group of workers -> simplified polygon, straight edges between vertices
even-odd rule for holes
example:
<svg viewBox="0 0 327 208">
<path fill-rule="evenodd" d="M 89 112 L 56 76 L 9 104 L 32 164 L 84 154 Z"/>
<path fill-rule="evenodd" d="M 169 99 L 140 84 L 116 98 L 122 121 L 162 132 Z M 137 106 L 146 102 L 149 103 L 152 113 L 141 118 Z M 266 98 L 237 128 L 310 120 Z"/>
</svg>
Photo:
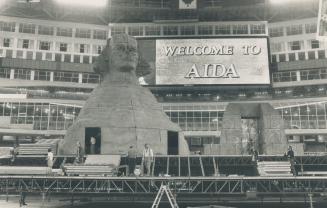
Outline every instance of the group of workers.
<svg viewBox="0 0 327 208">
<path fill-rule="evenodd" d="M 142 170 L 137 165 L 137 159 L 138 153 L 136 148 L 132 145 L 129 148 L 127 155 L 128 169 L 128 175 L 140 175 Z M 143 174 L 149 176 L 151 173 L 151 169 L 153 162 L 154 157 L 153 150 L 151 149 L 149 144 L 145 144 L 142 156 Z M 83 163 L 84 154 L 82 146 L 80 142 L 78 140 L 76 147 L 76 154 L 74 164 Z M 51 158 L 49 159 L 49 155 L 48 158 L 49 161 Z M 92 144 L 92 140 L 91 138 L 91 142 Z M 91 149 L 92 151 L 92 146 Z M 52 157 L 53 159 L 53 154 Z"/>
<path fill-rule="evenodd" d="M 143 162 L 143 174 L 147 176 L 151 175 L 151 168 L 154 160 L 154 156 L 153 151 L 150 147 L 149 144 L 145 144 L 144 147 L 142 155 L 142 161 L 141 165 Z M 127 157 L 128 163 L 128 167 L 129 171 L 128 171 L 130 176 L 135 175 L 139 175 L 142 173 L 141 172 L 140 168 L 136 168 L 136 164 L 137 162 L 136 160 L 137 156 L 137 152 L 136 148 L 132 145 L 131 145 L 128 151 Z"/>
<path fill-rule="evenodd" d="M 145 144 L 144 149 L 142 155 L 143 171 L 144 175 L 150 175 L 151 171 L 151 166 L 153 162 L 154 157 L 153 150 L 150 148 L 149 144 Z M 137 168 L 136 169 L 137 163 L 136 159 L 138 155 L 136 148 L 132 145 L 129 148 L 127 156 L 128 162 L 128 169 L 129 175 L 133 175 L 135 172 L 142 171 Z M 76 153 L 74 163 L 76 164 L 83 163 L 84 154 L 82 146 L 80 142 L 78 141 L 76 145 Z M 47 165 L 48 167 L 52 169 L 54 161 L 54 156 L 51 148 L 49 148 L 48 150 L 47 159 L 46 157 Z M 14 155 L 13 158 L 15 157 Z"/>
</svg>

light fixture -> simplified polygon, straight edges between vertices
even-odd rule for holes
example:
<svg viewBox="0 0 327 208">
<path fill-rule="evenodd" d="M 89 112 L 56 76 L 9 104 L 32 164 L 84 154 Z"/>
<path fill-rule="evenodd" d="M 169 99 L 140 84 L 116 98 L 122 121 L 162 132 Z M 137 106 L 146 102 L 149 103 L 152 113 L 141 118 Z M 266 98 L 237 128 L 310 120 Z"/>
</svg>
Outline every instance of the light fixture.
<svg viewBox="0 0 327 208">
<path fill-rule="evenodd" d="M 94 7 L 105 7 L 107 5 L 107 1 L 109 0 L 56 0 L 57 3 L 61 4 L 77 6 Z"/>
<path fill-rule="evenodd" d="M 270 0 L 270 3 L 273 4 L 280 4 L 295 3 L 300 3 L 312 1 L 313 0 Z"/>
<path fill-rule="evenodd" d="M 7 0 L 0 0 L 0 10 L 3 5 L 4 7 L 7 2 Z"/>
<path fill-rule="evenodd" d="M 17 0 L 17 3 L 40 3 L 40 0 Z"/>
</svg>

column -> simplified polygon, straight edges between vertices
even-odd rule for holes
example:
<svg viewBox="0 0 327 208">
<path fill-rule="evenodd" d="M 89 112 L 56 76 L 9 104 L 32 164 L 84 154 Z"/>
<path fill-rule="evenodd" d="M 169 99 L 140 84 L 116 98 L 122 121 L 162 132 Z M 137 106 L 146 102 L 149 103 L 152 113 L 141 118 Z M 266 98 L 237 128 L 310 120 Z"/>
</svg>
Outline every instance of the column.
<svg viewBox="0 0 327 208">
<path fill-rule="evenodd" d="M 37 39 L 34 39 L 33 53 L 33 55 L 32 59 L 35 60 L 36 58 L 37 45 L 38 41 Z"/>
<path fill-rule="evenodd" d="M 308 51 L 306 51 L 308 50 L 304 51 L 305 55 L 305 60 L 306 60 L 310 59 L 308 57 Z"/>
<path fill-rule="evenodd" d="M 195 35 L 198 35 L 199 33 L 199 27 L 198 26 L 200 25 L 197 24 L 193 26 L 196 28 L 194 28 L 195 30 Z"/>
<path fill-rule="evenodd" d="M 72 51 L 71 56 L 71 62 L 73 63 L 74 62 L 75 48 L 75 42 L 71 43 L 72 48 L 71 46 L 71 53 Z"/>
<path fill-rule="evenodd" d="M 109 25 L 108 30 L 107 38 L 108 40 L 111 36 L 111 25 Z"/>
<path fill-rule="evenodd" d="M 319 59 L 318 52 L 318 50 L 315 50 L 315 59 Z"/>
<path fill-rule="evenodd" d="M 50 82 L 53 82 L 54 80 L 54 72 L 52 70 L 50 73 Z"/>
<path fill-rule="evenodd" d="M 50 46 L 50 51 L 52 55 L 52 61 L 55 61 L 55 57 L 56 45 L 56 41 L 53 41 L 52 44 L 52 46 Z"/>
<path fill-rule="evenodd" d="M 19 33 L 19 24 L 20 23 L 16 22 L 15 27 L 15 33 Z"/>
<path fill-rule="evenodd" d="M 301 81 L 300 71 L 296 71 L 296 81 Z"/>
<path fill-rule="evenodd" d="M 78 79 L 78 83 L 82 83 L 83 75 L 82 73 L 79 73 Z"/>
<path fill-rule="evenodd" d="M 91 34 L 89 35 L 91 35 L 91 39 L 94 39 L 94 30 L 91 30 Z"/>
<path fill-rule="evenodd" d="M 12 44 L 13 51 L 12 58 L 17 58 L 18 43 L 18 38 L 13 38 L 13 46 Z"/>
<path fill-rule="evenodd" d="M 35 31 L 34 36 L 36 34 L 37 35 L 39 30 L 39 26 L 37 25 L 35 25 Z"/>
<path fill-rule="evenodd" d="M 14 71 L 15 73 L 14 69 L 11 69 L 10 72 L 10 79 L 14 79 Z"/>
<path fill-rule="evenodd" d="M 34 80 L 35 72 L 34 70 L 31 70 L 30 80 Z"/>
</svg>

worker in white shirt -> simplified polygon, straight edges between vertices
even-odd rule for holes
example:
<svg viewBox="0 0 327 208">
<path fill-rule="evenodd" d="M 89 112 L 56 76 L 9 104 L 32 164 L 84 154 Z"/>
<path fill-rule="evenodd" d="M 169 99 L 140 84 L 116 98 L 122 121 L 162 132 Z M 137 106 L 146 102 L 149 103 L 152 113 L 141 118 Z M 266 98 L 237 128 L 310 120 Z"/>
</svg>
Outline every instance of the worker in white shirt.
<svg viewBox="0 0 327 208">
<path fill-rule="evenodd" d="M 90 154 L 96 154 L 96 141 L 95 137 L 91 137 L 90 140 Z"/>
<path fill-rule="evenodd" d="M 143 171 L 145 175 L 149 176 L 151 172 L 151 165 L 153 161 L 153 151 L 150 147 L 149 144 L 145 144 L 145 147 L 143 151 L 143 155 L 142 158 L 144 167 L 144 171 Z"/>
<path fill-rule="evenodd" d="M 51 148 L 49 148 L 48 151 L 47 159 L 47 163 L 48 167 L 52 168 L 53 166 L 53 154 Z"/>
</svg>

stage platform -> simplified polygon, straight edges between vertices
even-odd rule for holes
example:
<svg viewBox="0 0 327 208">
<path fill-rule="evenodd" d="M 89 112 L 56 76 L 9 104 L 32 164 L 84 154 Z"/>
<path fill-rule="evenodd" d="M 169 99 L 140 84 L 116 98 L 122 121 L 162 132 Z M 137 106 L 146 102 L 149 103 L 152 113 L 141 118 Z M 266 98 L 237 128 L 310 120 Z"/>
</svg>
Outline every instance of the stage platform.
<svg viewBox="0 0 327 208">
<path fill-rule="evenodd" d="M 151 173 L 152 176 L 157 176 L 166 174 L 177 177 L 196 177 L 200 176 L 205 177 L 217 176 L 218 175 L 223 176 L 234 175 L 255 176 L 256 164 L 251 159 L 253 158 L 249 155 L 192 155 L 188 156 L 166 155 L 158 155 L 154 157 L 154 162 L 152 166 Z M 295 167 L 298 173 L 307 172 L 306 175 L 310 171 L 327 171 L 327 155 L 304 155 L 295 157 Z M 46 155 L 18 155 L 13 165 L 14 166 L 46 166 Z M 58 169 L 66 164 L 73 163 L 75 159 L 75 155 L 55 155 L 55 162 L 53 168 Z M 278 162 L 287 161 L 287 159 L 282 155 L 259 155 L 259 161 L 274 161 Z M 126 166 L 129 164 L 126 156 L 121 156 L 119 167 L 125 167 L 125 168 L 120 168 L 120 175 L 130 175 L 126 172 Z M 0 159 L 0 165 L 10 165 L 10 158 Z M 137 157 L 137 164 L 141 165 L 142 161 L 142 157 Z M 109 154 L 107 157 L 111 157 Z"/>
</svg>

